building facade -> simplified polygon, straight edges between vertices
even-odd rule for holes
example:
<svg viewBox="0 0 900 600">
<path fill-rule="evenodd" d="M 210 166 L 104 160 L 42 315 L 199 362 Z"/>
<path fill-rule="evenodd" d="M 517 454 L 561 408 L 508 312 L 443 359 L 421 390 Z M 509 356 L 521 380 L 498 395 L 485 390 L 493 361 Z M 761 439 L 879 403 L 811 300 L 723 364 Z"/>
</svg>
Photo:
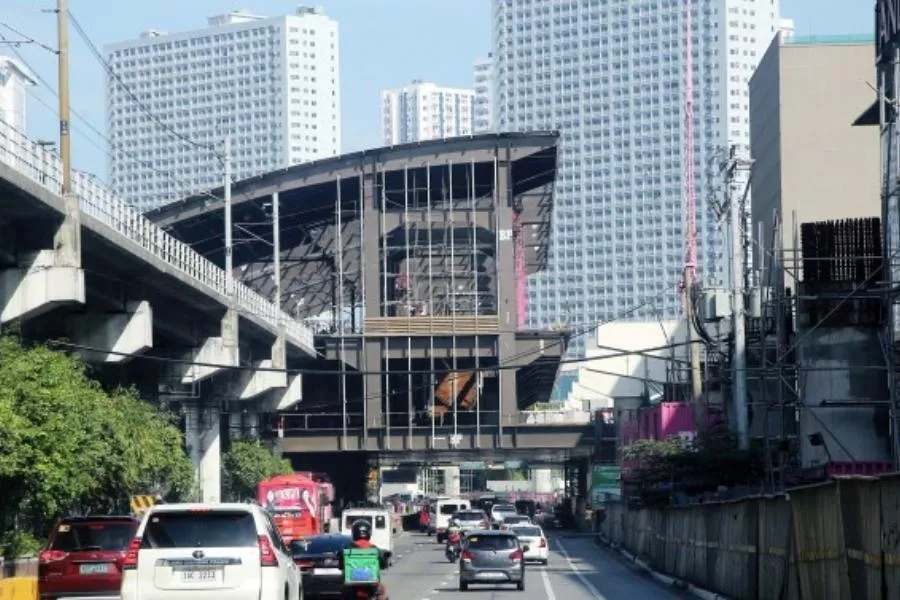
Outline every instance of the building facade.
<svg viewBox="0 0 900 600">
<path fill-rule="evenodd" d="M 25 66 L 12 58 L 0 56 L 0 119 L 20 132 L 25 132 L 27 123 L 27 87 L 36 85 L 36 81 Z"/>
<path fill-rule="evenodd" d="M 490 53 L 487 58 L 477 60 L 474 67 L 474 90 L 475 94 L 474 123 L 474 130 L 475 134 L 494 131 L 493 90 L 494 83 L 493 70 L 493 58 Z"/>
<path fill-rule="evenodd" d="M 778 256 L 791 272 L 795 250 L 794 214 L 798 228 L 801 223 L 847 218 L 880 216 L 879 172 L 880 166 L 878 132 L 874 127 L 853 127 L 853 121 L 872 96 L 872 90 L 865 83 L 872 75 L 874 40 L 872 36 L 787 37 L 783 35 L 771 43 L 750 82 L 751 151 L 754 162 L 752 217 L 755 234 L 762 223 L 761 245 L 769 256 Z M 793 287 L 794 276 L 781 276 L 780 268 L 777 286 Z M 780 220 L 778 242 L 781 252 L 775 246 L 776 214 Z M 754 252 L 754 267 L 759 268 L 759 252 Z"/>
<path fill-rule="evenodd" d="M 605 0 L 589 3 L 548 0 L 493 0 L 493 49 L 495 73 L 495 112 L 498 131 L 555 128 L 563 133 L 549 273 L 529 279 L 529 320 L 534 325 L 565 321 L 574 331 L 583 331 L 600 321 L 624 316 L 644 319 L 677 316 L 682 305 L 677 289 L 685 261 L 685 52 L 687 13 L 683 0 L 662 0 L 652 3 Z M 699 274 L 705 285 L 721 275 L 717 270 L 722 255 L 715 199 L 720 201 L 725 183 L 718 164 L 731 145 L 749 147 L 749 103 L 747 81 L 779 26 L 779 3 L 747 0 L 695 0 L 691 4 L 692 17 L 696 192 Z M 579 338 L 571 344 L 576 352 L 584 345 Z"/>
<path fill-rule="evenodd" d="M 469 135 L 473 133 L 475 94 L 472 90 L 438 86 L 434 83 L 415 79 L 409 86 L 382 91 L 383 138 L 385 145 L 391 145 Z"/>
<path fill-rule="evenodd" d="M 146 32 L 137 39 L 107 46 L 104 53 L 114 74 L 107 83 L 107 121 L 110 140 L 110 181 L 115 190 L 143 210 L 222 184 L 224 137 L 230 136 L 232 173 L 237 180 L 304 162 L 337 155 L 341 152 L 341 117 L 338 23 L 318 9 L 300 8 L 294 14 L 270 18 L 239 11 L 209 18 L 207 28 L 180 33 Z"/>
</svg>

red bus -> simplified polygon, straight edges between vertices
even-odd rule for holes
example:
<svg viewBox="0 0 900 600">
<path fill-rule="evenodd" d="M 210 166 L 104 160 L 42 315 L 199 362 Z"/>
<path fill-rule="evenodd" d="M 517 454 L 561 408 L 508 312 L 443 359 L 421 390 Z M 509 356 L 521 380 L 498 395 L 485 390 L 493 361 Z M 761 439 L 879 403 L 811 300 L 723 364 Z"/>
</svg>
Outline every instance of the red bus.
<svg viewBox="0 0 900 600">
<path fill-rule="evenodd" d="M 309 477 L 299 474 L 277 476 L 259 483 L 257 491 L 257 500 L 272 516 L 285 543 L 289 544 L 294 540 L 321 533 L 319 484 Z"/>
</svg>

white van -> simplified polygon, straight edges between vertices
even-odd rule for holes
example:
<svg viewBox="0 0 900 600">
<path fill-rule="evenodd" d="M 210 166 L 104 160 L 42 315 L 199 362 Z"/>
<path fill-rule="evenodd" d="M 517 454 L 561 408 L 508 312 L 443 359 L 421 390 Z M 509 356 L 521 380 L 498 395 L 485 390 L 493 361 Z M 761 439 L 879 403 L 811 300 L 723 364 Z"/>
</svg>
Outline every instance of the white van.
<svg viewBox="0 0 900 600">
<path fill-rule="evenodd" d="M 393 531 L 391 511 L 374 508 L 348 508 L 343 510 L 341 517 L 341 533 L 348 536 L 352 534 L 352 524 L 360 519 L 366 521 L 371 525 L 372 535 L 371 542 L 382 552 L 384 566 L 392 565 L 393 543 Z"/>
<path fill-rule="evenodd" d="M 472 507 L 469 500 L 460 498 L 441 498 L 436 503 L 434 513 L 434 526 L 438 543 L 444 543 L 446 539 L 446 534 L 450 519 L 457 511 L 468 510 Z"/>
</svg>

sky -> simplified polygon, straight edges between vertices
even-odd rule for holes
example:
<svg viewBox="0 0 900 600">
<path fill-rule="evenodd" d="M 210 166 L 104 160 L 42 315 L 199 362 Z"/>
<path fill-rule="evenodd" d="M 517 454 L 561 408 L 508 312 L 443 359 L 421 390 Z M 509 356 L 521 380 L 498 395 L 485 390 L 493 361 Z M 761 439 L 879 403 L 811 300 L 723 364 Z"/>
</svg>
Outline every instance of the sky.
<svg viewBox="0 0 900 600">
<path fill-rule="evenodd" d="M 69 0 L 70 10 L 97 47 L 137 37 L 144 30 L 180 31 L 204 27 L 208 16 L 242 8 L 270 16 L 290 13 L 300 4 L 320 6 L 339 23 L 343 133 L 342 148 L 345 153 L 381 145 L 380 91 L 421 78 L 449 86 L 473 87 L 473 62 L 490 51 L 491 0 L 290 0 Z M 91 129 L 105 133 L 105 71 L 73 29 L 70 33 L 70 103 L 74 113 L 72 119 L 72 154 L 74 167 L 106 178 L 106 142 Z M 57 87 L 57 56 L 40 46 L 56 47 L 56 15 L 46 10 L 56 6 L 56 0 L 1 0 L 0 33 L 9 40 L 22 40 L 9 27 L 38 42 L 14 46 L 29 64 L 55 91 Z M 873 0 L 781 0 L 782 15 L 795 20 L 797 35 L 820 35 L 872 33 L 874 26 Z M 28 107 L 28 133 L 33 139 L 57 139 L 57 98 L 43 83 L 31 90 Z M 0 55 L 14 56 L 12 47 L 0 42 Z M 767 5 L 771 0 L 756 0 Z"/>
</svg>

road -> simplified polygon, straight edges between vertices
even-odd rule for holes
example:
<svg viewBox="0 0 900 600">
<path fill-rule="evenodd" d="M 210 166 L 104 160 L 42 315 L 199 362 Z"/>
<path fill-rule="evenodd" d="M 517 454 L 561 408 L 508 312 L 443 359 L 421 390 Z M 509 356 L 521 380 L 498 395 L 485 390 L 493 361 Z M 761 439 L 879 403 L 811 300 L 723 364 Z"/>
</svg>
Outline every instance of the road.
<svg viewBox="0 0 900 600">
<path fill-rule="evenodd" d="M 640 573 L 619 557 L 596 545 L 591 538 L 570 536 L 548 532 L 551 554 L 548 566 L 526 565 L 526 591 L 518 592 L 512 585 L 495 588 L 478 586 L 461 593 L 458 588 L 457 565 L 449 563 L 444 556 L 444 547 L 425 535 L 404 533 L 395 537 L 395 552 L 397 559 L 393 567 L 383 575 L 391 600 L 460 600 L 471 599 L 473 595 L 499 600 L 667 600 L 691 598 L 687 594 L 661 584 L 647 575 Z"/>
</svg>

